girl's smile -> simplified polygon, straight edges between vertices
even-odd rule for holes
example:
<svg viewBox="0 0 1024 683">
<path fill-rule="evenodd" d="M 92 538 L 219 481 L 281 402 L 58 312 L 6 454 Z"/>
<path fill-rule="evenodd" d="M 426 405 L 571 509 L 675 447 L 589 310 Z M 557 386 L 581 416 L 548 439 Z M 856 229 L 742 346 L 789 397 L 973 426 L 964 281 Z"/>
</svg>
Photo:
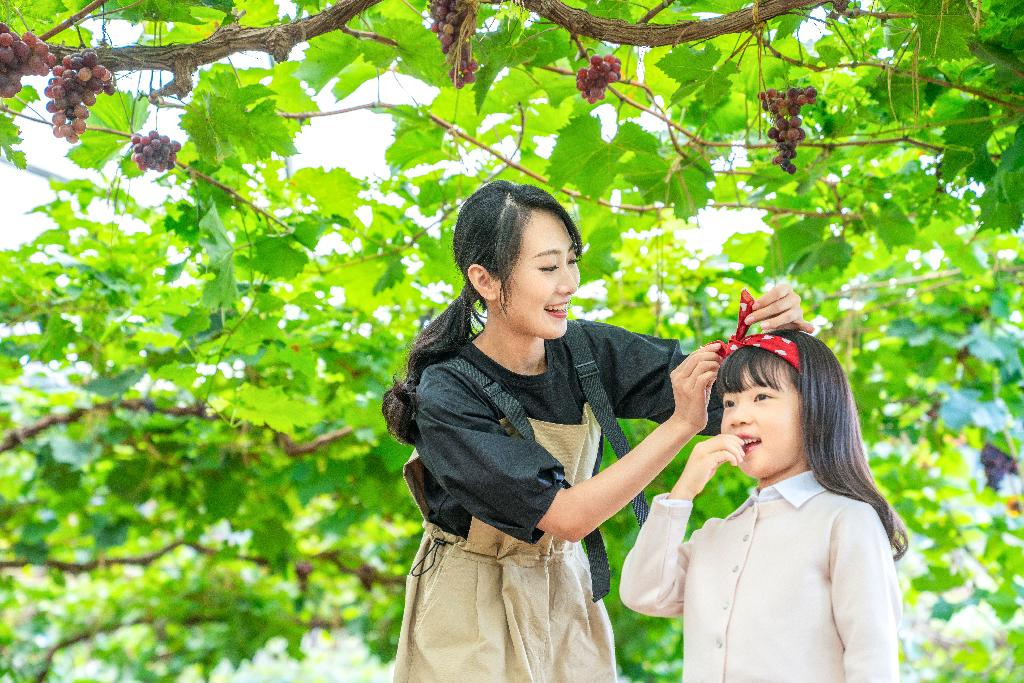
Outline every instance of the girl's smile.
<svg viewBox="0 0 1024 683">
<path fill-rule="evenodd" d="M 761 439 L 745 434 L 738 434 L 737 436 L 743 440 L 743 450 L 745 455 L 749 456 L 752 450 L 753 450 L 761 443 Z"/>
</svg>

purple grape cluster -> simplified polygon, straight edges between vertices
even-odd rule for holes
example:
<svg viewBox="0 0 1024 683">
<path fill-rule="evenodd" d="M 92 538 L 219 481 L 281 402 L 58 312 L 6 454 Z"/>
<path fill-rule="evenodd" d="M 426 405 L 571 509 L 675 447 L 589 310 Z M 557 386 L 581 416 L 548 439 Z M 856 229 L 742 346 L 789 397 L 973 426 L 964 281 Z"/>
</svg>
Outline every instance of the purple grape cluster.
<svg viewBox="0 0 1024 683">
<path fill-rule="evenodd" d="M 173 168 L 176 162 L 176 154 L 181 148 L 181 144 L 176 141 L 171 141 L 168 136 L 159 134 L 155 129 L 144 135 L 135 134 L 131 137 L 132 149 L 132 159 L 141 171 L 154 170 L 162 172 Z"/>
<path fill-rule="evenodd" d="M 1007 474 L 1019 475 L 1018 463 L 1012 457 L 991 444 L 986 444 L 982 450 L 980 460 L 985 472 L 987 486 L 994 491 L 999 491 L 1003 479 Z"/>
<path fill-rule="evenodd" d="M 806 132 L 801 126 L 803 122 L 800 113 L 802 106 L 816 103 L 817 92 L 814 87 L 800 88 L 793 87 L 780 91 L 773 88 L 757 93 L 763 110 L 769 113 L 773 123 L 767 133 L 769 138 L 775 141 L 778 153 L 772 162 L 790 175 L 796 173 L 796 166 L 791 162 L 796 155 L 796 147 L 806 136 Z"/>
<path fill-rule="evenodd" d="M 91 50 L 65 56 L 61 63 L 52 68 L 53 75 L 43 93 L 49 98 L 46 108 L 52 115 L 53 130 L 55 137 L 66 139 L 70 143 L 76 143 L 86 128 L 85 122 L 89 115 L 89 108 L 95 104 L 99 93 L 114 94 L 116 89 L 111 71 L 99 63 L 96 53 Z"/>
<path fill-rule="evenodd" d="M 475 73 L 479 68 L 477 61 L 472 56 L 470 45 L 466 41 L 462 48 L 458 64 L 449 71 L 449 76 L 456 88 L 461 88 L 467 83 L 475 82 L 476 78 Z"/>
<path fill-rule="evenodd" d="M 467 11 L 457 11 L 457 0 L 430 0 L 429 7 L 429 12 L 432 19 L 431 31 L 437 34 L 443 54 L 447 55 L 455 45 L 463 24 L 467 19 Z M 475 74 L 479 67 L 478 63 L 473 59 L 471 47 L 467 39 L 462 45 L 457 61 L 449 72 L 449 76 L 456 88 L 461 88 L 467 83 L 475 82 L 476 78 Z"/>
<path fill-rule="evenodd" d="M 22 89 L 22 76 L 45 76 L 56 63 L 56 57 L 50 53 L 48 45 L 32 33 L 27 31 L 20 36 L 11 30 L 7 24 L 0 22 L 0 98 L 10 98 L 16 96 Z"/>
<path fill-rule="evenodd" d="M 603 56 L 593 55 L 590 59 L 590 64 L 588 68 L 581 68 L 577 73 L 576 87 L 587 101 L 592 104 L 605 97 L 605 90 L 608 84 L 621 80 L 621 61 L 612 54 Z"/>
</svg>

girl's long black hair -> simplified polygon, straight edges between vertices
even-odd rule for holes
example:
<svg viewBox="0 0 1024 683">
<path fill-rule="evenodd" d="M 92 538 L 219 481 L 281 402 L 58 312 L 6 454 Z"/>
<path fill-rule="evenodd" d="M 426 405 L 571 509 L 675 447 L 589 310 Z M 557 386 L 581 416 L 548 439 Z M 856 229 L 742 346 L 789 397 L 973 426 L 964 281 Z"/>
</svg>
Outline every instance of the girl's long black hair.
<svg viewBox="0 0 1024 683">
<path fill-rule="evenodd" d="M 862 441 L 858 412 L 847 377 L 832 351 L 821 341 L 805 333 L 794 331 L 780 331 L 775 335 L 791 340 L 797 345 L 801 369 L 799 373 L 788 363 L 769 351 L 760 348 L 742 347 L 733 353 L 724 361 L 717 378 L 716 389 L 722 393 L 737 393 L 756 386 L 770 387 L 780 392 L 785 381 L 796 387 L 801 399 L 801 422 L 804 446 L 810 468 L 821 485 L 831 492 L 868 503 L 876 511 L 888 537 L 895 559 L 901 559 L 908 547 L 907 531 L 901 519 L 879 490 L 870 471 Z"/>
<path fill-rule="evenodd" d="M 455 226 L 453 244 L 454 258 L 463 278 L 463 287 L 458 295 L 441 314 L 426 325 L 415 339 L 408 355 L 405 379 L 395 378 L 393 385 L 384 395 L 382 410 L 390 433 L 400 441 L 412 444 L 416 439 L 415 414 L 415 390 L 426 367 L 454 356 L 475 336 L 474 324 L 483 324 L 481 313 L 474 308 L 477 301 L 485 309 L 485 304 L 468 280 L 467 271 L 472 264 L 479 264 L 502 283 L 501 300 L 504 306 L 511 274 L 518 259 L 524 229 L 534 211 L 547 211 L 558 217 L 564 224 L 577 254 L 582 253 L 582 240 L 578 229 L 571 217 L 555 198 L 542 189 L 528 185 L 519 185 L 500 180 L 485 184 L 472 194 L 461 207 Z"/>
</svg>

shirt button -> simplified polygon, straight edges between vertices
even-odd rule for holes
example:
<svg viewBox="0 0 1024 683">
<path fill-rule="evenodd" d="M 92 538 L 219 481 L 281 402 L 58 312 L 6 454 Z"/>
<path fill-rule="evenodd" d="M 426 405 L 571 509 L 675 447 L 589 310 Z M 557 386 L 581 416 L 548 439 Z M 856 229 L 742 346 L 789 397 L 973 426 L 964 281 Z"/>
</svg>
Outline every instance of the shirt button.
<svg viewBox="0 0 1024 683">
<path fill-rule="evenodd" d="M 716 644 L 717 648 L 721 649 L 723 646 L 723 642 L 721 638 L 717 638 L 716 640 Z"/>
<path fill-rule="evenodd" d="M 743 538 L 744 543 L 745 542 L 748 541 L 750 537 L 749 534 L 745 534 Z"/>
<path fill-rule="evenodd" d="M 723 606 L 724 611 L 725 610 L 728 610 L 729 606 L 729 602 L 725 602 Z"/>
<path fill-rule="evenodd" d="M 732 572 L 734 573 L 738 572 L 739 568 L 739 566 L 737 565 L 733 567 Z"/>
</svg>

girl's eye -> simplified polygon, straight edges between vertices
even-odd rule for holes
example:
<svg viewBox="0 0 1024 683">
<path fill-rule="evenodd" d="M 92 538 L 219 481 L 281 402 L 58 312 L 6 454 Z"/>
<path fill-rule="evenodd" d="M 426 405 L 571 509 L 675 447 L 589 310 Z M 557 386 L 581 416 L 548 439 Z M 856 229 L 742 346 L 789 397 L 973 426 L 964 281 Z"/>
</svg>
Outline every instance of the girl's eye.
<svg viewBox="0 0 1024 683">
<path fill-rule="evenodd" d="M 723 407 L 726 408 L 730 408 L 734 406 L 735 405 L 733 401 L 731 400 L 726 400 L 724 401 L 723 402 Z"/>
<path fill-rule="evenodd" d="M 763 394 L 759 394 L 755 397 L 755 401 L 770 398 L 770 396 L 766 394 L 762 393 Z"/>
<path fill-rule="evenodd" d="M 576 257 L 578 258 L 573 258 L 568 261 L 569 265 L 576 265 L 580 262 L 580 258 Z"/>
<path fill-rule="evenodd" d="M 546 272 L 552 272 L 558 269 L 558 266 L 551 266 L 549 267 L 543 267 L 539 269 L 543 271 Z"/>
</svg>

